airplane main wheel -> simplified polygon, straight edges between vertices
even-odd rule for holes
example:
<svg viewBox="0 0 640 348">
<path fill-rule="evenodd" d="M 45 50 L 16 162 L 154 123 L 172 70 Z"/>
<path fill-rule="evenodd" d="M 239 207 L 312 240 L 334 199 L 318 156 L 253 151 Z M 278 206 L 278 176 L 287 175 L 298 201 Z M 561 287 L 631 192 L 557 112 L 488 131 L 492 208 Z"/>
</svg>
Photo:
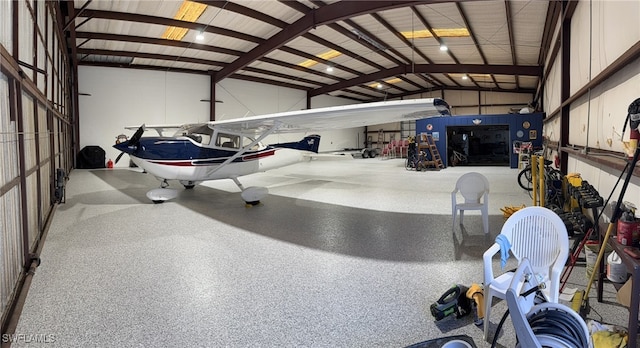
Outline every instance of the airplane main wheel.
<svg viewBox="0 0 640 348">
<path fill-rule="evenodd" d="M 245 205 L 247 208 L 255 206 L 260 204 L 260 201 L 255 201 L 249 202 L 245 201 Z"/>
<path fill-rule="evenodd" d="M 165 202 L 164 200 L 153 200 L 151 201 L 155 204 L 161 204 Z"/>
<path fill-rule="evenodd" d="M 196 185 L 183 185 L 185 189 L 193 189 L 195 186 Z"/>
</svg>

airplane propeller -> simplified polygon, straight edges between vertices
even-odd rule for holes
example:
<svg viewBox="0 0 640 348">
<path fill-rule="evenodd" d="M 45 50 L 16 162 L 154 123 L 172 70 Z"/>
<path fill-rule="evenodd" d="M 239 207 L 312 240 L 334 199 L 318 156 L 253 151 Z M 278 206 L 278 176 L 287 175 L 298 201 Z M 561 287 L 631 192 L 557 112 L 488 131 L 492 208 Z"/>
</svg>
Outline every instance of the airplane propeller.
<svg viewBox="0 0 640 348">
<path fill-rule="evenodd" d="M 145 125 L 143 123 L 136 131 L 133 135 L 128 141 L 127 145 L 130 146 L 138 146 L 143 133 L 144 133 L 145 129 L 144 130 Z M 117 157 L 115 161 L 116 164 L 120 159 L 125 153 L 126 152 L 121 152 Z"/>
</svg>

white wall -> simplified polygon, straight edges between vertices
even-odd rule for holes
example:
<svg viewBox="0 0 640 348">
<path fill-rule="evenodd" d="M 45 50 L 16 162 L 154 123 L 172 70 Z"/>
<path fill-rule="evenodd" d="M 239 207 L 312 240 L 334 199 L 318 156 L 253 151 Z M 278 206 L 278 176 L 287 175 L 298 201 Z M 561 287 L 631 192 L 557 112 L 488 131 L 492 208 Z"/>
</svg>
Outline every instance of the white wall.
<svg viewBox="0 0 640 348">
<path fill-rule="evenodd" d="M 177 124 L 209 121 L 209 102 L 201 102 L 210 98 L 210 76 L 143 70 L 80 66 L 79 71 L 79 92 L 90 94 L 90 96 L 81 95 L 79 99 L 80 125 L 80 148 L 90 145 L 98 145 L 106 151 L 106 159 L 115 159 L 119 153 L 112 147 L 118 134 L 132 135 L 134 131 L 124 130 L 124 126 L 137 126 L 143 124 Z M 227 79 L 216 85 L 216 98 L 223 103 L 216 103 L 216 120 L 220 120 L 302 109 L 306 109 L 306 95 L 304 91 L 232 79 Z M 364 140 L 364 128 L 321 132 L 320 151 L 331 151 L 346 148 L 361 147 Z M 320 96 L 312 99 L 311 108 L 349 104 L 354 101 L 328 96 Z M 300 140 L 303 134 L 288 134 L 268 137 L 264 142 L 273 143 Z M 128 165 L 128 160 L 122 160 L 116 165 L 123 167 Z"/>
<path fill-rule="evenodd" d="M 115 159 L 120 153 L 112 147 L 118 134 L 132 135 L 133 131 L 125 130 L 124 126 L 138 126 L 142 124 L 170 124 L 207 121 L 209 117 L 209 104 L 198 100 L 209 98 L 209 76 L 140 70 L 97 67 L 80 67 L 78 72 L 79 92 L 91 94 L 87 96 L 79 96 L 80 149 L 88 145 L 98 145 L 106 151 L 106 159 Z M 119 162 L 119 166 L 128 166 L 128 160 Z"/>
<path fill-rule="evenodd" d="M 216 85 L 216 99 L 223 102 L 216 105 L 216 120 L 223 120 L 249 116 L 306 109 L 306 91 L 233 79 L 225 79 Z M 320 134 L 321 138 L 319 152 L 339 150 L 346 148 L 362 147 L 364 132 L 364 127 L 355 129 L 350 129 L 316 132 L 310 132 L 310 134 Z M 312 98 L 311 103 L 311 108 L 316 108 L 332 106 L 354 104 L 352 100 L 324 95 Z M 305 134 L 280 134 L 267 137 L 263 142 L 267 144 L 300 140 Z"/>
</svg>

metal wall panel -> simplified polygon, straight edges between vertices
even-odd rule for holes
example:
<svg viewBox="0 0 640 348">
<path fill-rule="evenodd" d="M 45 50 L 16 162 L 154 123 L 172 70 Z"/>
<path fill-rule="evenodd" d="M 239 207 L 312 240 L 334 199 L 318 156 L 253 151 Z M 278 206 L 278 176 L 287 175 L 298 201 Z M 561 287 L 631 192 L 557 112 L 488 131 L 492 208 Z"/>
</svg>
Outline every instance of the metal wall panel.
<svg viewBox="0 0 640 348">
<path fill-rule="evenodd" d="M 0 229 L 0 308 L 3 312 L 8 304 L 22 269 L 23 252 L 22 245 L 22 232 L 20 208 L 21 207 L 20 186 L 14 184 L 19 175 L 18 152 L 18 141 L 17 124 L 10 119 L 9 96 L 9 85 L 7 76 L 0 73 L 0 190 Z M 1 194 L 5 189 L 7 193 Z"/>
<path fill-rule="evenodd" d="M 5 311 L 12 297 L 23 267 L 22 229 L 20 216 L 20 208 L 21 204 L 20 193 L 20 186 L 16 186 L 8 192 L 0 197 L 0 227 L 2 232 L 0 235 L 2 253 L 0 263 L 1 280 L 0 287 L 0 308 Z"/>
<path fill-rule="evenodd" d="M 34 99 L 26 93 L 23 93 L 22 98 L 22 114 L 23 130 L 22 128 L 24 142 L 23 144 L 25 152 L 25 160 L 26 170 L 28 171 L 32 169 L 37 165 L 36 156 L 36 149 L 35 118 L 34 113 L 35 109 Z"/>
<path fill-rule="evenodd" d="M 10 19 L 10 16 L 13 10 L 14 2 L 12 1 L 0 1 L 0 44 L 7 49 L 8 53 L 12 54 L 13 48 L 13 43 L 12 32 L 11 28 L 12 22 Z"/>
<path fill-rule="evenodd" d="M 0 1 L 0 119 L 0 306 L 2 333 L 13 329 L 9 325 L 13 307 L 22 288 L 22 279 L 28 278 L 24 266 L 30 264 L 40 248 L 41 237 L 54 210 L 52 199 L 55 168 L 61 168 L 69 172 L 73 163 L 72 128 L 69 122 L 74 119 L 70 105 L 72 89 L 69 77 L 70 68 L 67 50 L 60 31 L 64 23 L 57 23 L 59 3 L 28 0 Z M 12 15 L 17 11 L 17 19 Z"/>
<path fill-rule="evenodd" d="M 27 204 L 27 211 L 26 211 L 28 219 L 27 234 L 29 249 L 32 250 L 34 249 L 34 243 L 39 233 L 38 208 L 38 196 L 37 198 L 38 191 L 37 178 L 38 172 L 34 172 L 26 178 Z"/>
</svg>

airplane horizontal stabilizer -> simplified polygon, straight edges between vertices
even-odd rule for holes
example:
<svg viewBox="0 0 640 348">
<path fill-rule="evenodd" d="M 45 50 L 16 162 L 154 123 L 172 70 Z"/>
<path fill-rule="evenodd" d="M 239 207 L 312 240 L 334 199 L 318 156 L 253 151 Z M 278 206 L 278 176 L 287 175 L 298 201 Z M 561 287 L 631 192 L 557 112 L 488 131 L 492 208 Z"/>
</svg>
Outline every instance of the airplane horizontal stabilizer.
<svg viewBox="0 0 640 348">
<path fill-rule="evenodd" d="M 302 141 L 296 142 L 274 144 L 270 145 L 277 148 L 286 148 L 298 150 L 307 151 L 318 153 L 319 146 L 320 140 L 320 135 L 311 135 L 306 137 L 301 140 Z"/>
</svg>

